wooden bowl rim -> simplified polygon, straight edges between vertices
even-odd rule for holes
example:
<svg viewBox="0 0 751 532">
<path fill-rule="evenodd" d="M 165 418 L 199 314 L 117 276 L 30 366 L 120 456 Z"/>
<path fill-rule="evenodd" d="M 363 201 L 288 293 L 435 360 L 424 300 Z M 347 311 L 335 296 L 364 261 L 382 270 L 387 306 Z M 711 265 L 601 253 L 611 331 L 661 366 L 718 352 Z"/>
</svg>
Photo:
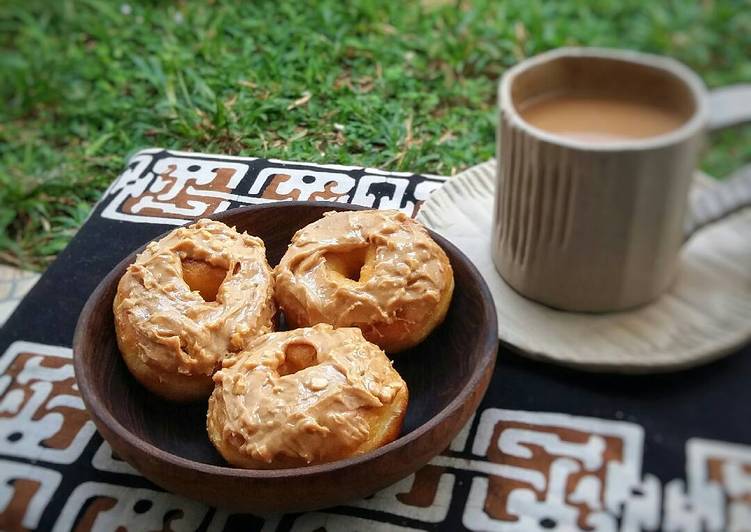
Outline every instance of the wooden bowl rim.
<svg viewBox="0 0 751 532">
<path fill-rule="evenodd" d="M 443 249 L 451 252 L 467 269 L 478 286 L 484 308 L 484 337 L 477 343 L 482 353 L 466 384 L 446 406 L 427 421 L 413 430 L 380 448 L 357 456 L 321 464 L 285 469 L 247 469 L 209 464 L 191 460 L 164 450 L 140 438 L 123 426 L 97 398 L 97 394 L 86 373 L 83 357 L 78 355 L 93 307 L 110 285 L 121 277 L 124 270 L 145 247 L 148 243 L 159 239 L 174 229 L 170 229 L 149 241 L 120 261 L 104 278 L 90 295 L 80 314 L 74 333 L 73 346 L 74 369 L 79 390 L 88 411 L 126 444 L 170 465 L 215 476 L 255 479 L 290 478 L 335 472 L 376 459 L 397 449 L 407 446 L 441 424 L 457 411 L 477 387 L 489 366 L 494 366 L 498 348 L 497 319 L 491 293 L 480 273 L 468 257 L 458 248 L 443 237 L 428 229 L 430 235 Z M 275 210 L 293 206 L 306 206 L 328 208 L 342 211 L 373 210 L 363 206 L 321 201 L 279 201 L 241 207 L 204 217 L 198 217 L 222 221 L 230 215 L 241 215 L 250 211 Z M 192 220 L 182 225 L 188 225 L 196 220 Z"/>
</svg>

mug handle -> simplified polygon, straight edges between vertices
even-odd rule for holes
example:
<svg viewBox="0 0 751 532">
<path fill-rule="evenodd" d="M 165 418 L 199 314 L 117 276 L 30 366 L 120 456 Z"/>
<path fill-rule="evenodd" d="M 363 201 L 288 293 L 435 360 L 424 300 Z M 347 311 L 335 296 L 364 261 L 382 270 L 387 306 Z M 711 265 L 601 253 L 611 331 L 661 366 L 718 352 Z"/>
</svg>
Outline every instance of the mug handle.
<svg viewBox="0 0 751 532">
<path fill-rule="evenodd" d="M 709 224 L 720 220 L 746 207 L 751 207 L 751 163 L 737 170 L 728 178 L 722 182 L 702 188 L 691 202 L 690 216 L 685 229 L 685 239 L 687 240 L 699 230 Z M 709 96 L 709 130 L 713 131 L 751 121 L 751 84 L 739 84 L 712 91 Z"/>
</svg>

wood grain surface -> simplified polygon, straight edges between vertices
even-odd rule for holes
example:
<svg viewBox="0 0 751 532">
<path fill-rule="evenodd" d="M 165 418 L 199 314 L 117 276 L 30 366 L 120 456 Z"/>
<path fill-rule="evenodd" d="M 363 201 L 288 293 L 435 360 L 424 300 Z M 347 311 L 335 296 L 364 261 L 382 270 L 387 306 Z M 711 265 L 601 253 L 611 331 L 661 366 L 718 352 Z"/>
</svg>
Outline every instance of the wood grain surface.
<svg viewBox="0 0 751 532">
<path fill-rule="evenodd" d="M 327 464 L 287 470 L 244 470 L 228 466 L 210 444 L 205 429 L 206 404 L 178 405 L 166 402 L 143 389 L 128 372 L 117 349 L 111 307 L 119 278 L 135 257 L 135 251 L 114 268 L 91 295 L 79 318 L 73 345 L 76 376 L 83 399 L 99 431 L 117 453 L 149 479 L 168 490 L 214 505 L 245 512 L 304 511 L 338 504 L 370 494 L 409 475 L 445 449 L 478 406 L 493 373 L 498 343 L 495 309 L 490 292 L 473 264 L 454 246 L 436 234 L 432 235 L 450 257 L 457 287 L 446 319 L 420 346 L 396 355 L 395 366 L 410 387 L 410 401 L 401 437 L 382 448 L 362 456 Z M 322 202 L 280 202 L 231 210 L 212 217 L 262 238 L 266 242 L 268 259 L 273 266 L 280 260 L 294 232 L 330 210 L 354 210 L 358 207 Z"/>
</svg>

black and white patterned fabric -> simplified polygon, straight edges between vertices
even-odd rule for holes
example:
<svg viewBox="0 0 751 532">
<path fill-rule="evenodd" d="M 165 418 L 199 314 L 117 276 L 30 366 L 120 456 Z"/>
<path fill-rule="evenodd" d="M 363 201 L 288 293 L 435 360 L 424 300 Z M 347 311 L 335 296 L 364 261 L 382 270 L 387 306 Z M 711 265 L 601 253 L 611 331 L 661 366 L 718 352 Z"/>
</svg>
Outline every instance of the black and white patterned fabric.
<svg viewBox="0 0 751 532">
<path fill-rule="evenodd" d="M 370 497 L 340 507 L 304 514 L 258 516 L 232 514 L 162 491 L 112 454 L 86 414 L 75 383 L 70 349 L 75 322 L 87 297 L 107 272 L 133 249 L 176 224 L 238 206 L 286 199 L 335 201 L 402 210 L 412 216 L 445 178 L 347 166 L 310 164 L 149 149 L 133 155 L 121 176 L 113 183 L 73 241 L 35 285 L 0 332 L 0 530 L 267 530 L 498 530 L 502 531 L 573 530 L 633 531 L 644 530 L 751 530 L 751 347 L 706 367 L 669 375 L 642 377 L 592 375 L 526 361 L 502 347 L 493 381 L 477 413 L 448 448 L 417 473 Z"/>
</svg>

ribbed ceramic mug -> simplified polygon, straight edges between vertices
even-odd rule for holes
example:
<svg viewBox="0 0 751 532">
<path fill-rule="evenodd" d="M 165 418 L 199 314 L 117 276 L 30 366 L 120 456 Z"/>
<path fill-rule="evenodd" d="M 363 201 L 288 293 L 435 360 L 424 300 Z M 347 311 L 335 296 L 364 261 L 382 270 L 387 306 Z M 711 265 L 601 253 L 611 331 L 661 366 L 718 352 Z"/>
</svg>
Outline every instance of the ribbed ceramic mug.
<svg viewBox="0 0 751 532">
<path fill-rule="evenodd" d="M 552 307 L 574 311 L 616 311 L 648 303 L 665 291 L 673 280 L 680 251 L 690 232 L 749 201 L 749 183 L 740 184 L 740 191 L 725 190 L 706 204 L 703 212 L 692 215 L 688 207 L 688 197 L 708 118 L 707 92 L 701 80 L 687 67 L 669 58 L 627 51 L 585 48 L 565 48 L 546 53 L 520 63 L 505 74 L 499 85 L 498 178 L 492 246 L 495 265 L 506 282 L 522 295 Z M 546 94 L 591 89 L 598 94 L 641 95 L 654 104 L 663 105 L 684 116 L 683 124 L 663 135 L 641 139 L 594 143 L 547 132 L 524 121 L 519 111 L 519 105 Z"/>
</svg>

